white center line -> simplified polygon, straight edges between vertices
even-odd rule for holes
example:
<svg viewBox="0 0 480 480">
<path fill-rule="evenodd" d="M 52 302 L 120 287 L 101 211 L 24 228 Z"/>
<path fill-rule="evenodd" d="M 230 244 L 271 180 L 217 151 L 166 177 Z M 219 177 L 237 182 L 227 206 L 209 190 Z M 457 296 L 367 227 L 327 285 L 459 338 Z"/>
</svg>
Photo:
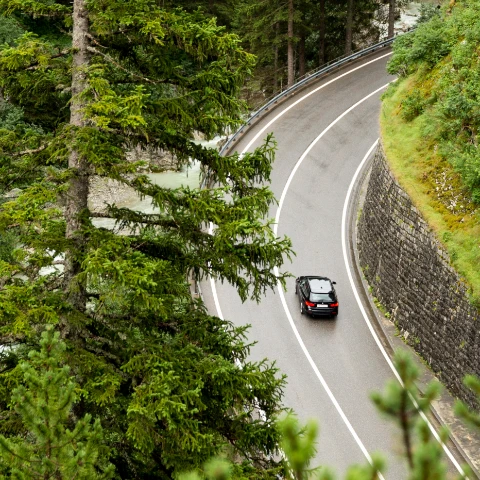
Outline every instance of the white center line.
<svg viewBox="0 0 480 480">
<path fill-rule="evenodd" d="M 317 377 L 346 426 L 364 455 L 371 465 L 372 459 L 365 446 L 349 421 L 316 365 L 306 347 L 295 325 L 287 305 L 282 287 L 279 283 L 277 289 L 289 323 L 302 350 Z M 323 130 L 310 144 L 295 165 L 288 178 L 281 195 L 275 219 L 274 232 L 277 236 L 278 225 L 283 204 L 290 184 L 296 172 L 303 160 L 316 143 L 339 121 L 346 115 L 363 102 L 388 86 L 388 83 L 368 95 L 356 103 L 346 110 Z M 314 93 L 320 90 L 341 78 L 387 56 L 392 54 L 388 53 L 340 75 L 311 91 L 284 109 L 265 125 L 250 141 L 240 154 L 243 154 L 250 149 L 253 144 L 268 128 L 288 111 Z M 214 279 L 210 278 L 212 293 L 218 317 L 224 319 L 219 300 Z M 273 270 L 278 277 L 279 272 L 276 266 Z M 209 231 L 211 233 L 213 229 L 213 224 L 210 224 Z M 384 477 L 380 475 L 379 479 L 384 480 Z"/>
<path fill-rule="evenodd" d="M 322 89 L 336 81 L 358 70 L 384 58 L 391 55 L 391 51 L 389 53 L 374 59 L 350 70 L 338 76 L 314 89 L 301 97 L 293 103 L 281 111 L 261 129 L 254 136 L 240 154 L 241 156 L 250 149 L 253 144 L 267 129 L 287 112 L 312 95 Z M 219 318 L 224 319 L 219 300 L 214 279 L 210 277 L 210 281 L 215 307 Z M 209 229 L 210 235 L 213 230 L 213 224 L 210 224 Z"/>
<path fill-rule="evenodd" d="M 372 465 L 372 459 L 366 448 L 346 416 L 312 358 L 297 329 L 287 305 L 281 284 L 279 282 L 277 289 L 287 318 L 297 340 L 306 358 L 337 411 L 366 458 Z M 369 329 L 384 357 L 397 379 L 401 382 L 400 377 L 374 330 L 369 320 L 354 284 L 346 255 L 346 213 L 348 202 L 356 180 L 361 169 L 378 142 L 378 139 L 369 150 L 358 167 L 350 184 L 344 206 L 342 217 L 342 248 L 349 278 L 357 302 Z M 334 125 L 355 108 L 369 98 L 388 86 L 386 84 L 363 98 L 341 114 L 314 139 L 304 152 L 295 165 L 289 176 L 282 192 L 275 218 L 274 233 L 277 234 L 282 207 L 290 184 L 301 163 L 314 146 Z M 306 94 L 280 112 L 261 129 L 255 135 L 241 152 L 242 155 L 251 148 L 254 143 L 268 128 L 288 111 L 313 94 L 339 79 L 351 73 L 391 54 L 388 53 L 340 75 Z M 216 288 L 215 281 L 211 278 L 211 287 L 218 318 L 224 319 L 221 309 Z M 447 447 L 443 445 L 444 450 L 459 472 L 463 474 L 462 469 Z M 421 416 L 428 424 L 435 438 L 440 441 L 439 436 L 422 411 Z M 275 275 L 279 275 L 278 267 L 274 267 Z M 210 233 L 214 226 L 210 225 Z M 381 479 L 385 478 L 380 475 Z"/>
<path fill-rule="evenodd" d="M 278 283 L 277 288 L 286 316 L 297 340 L 303 352 L 314 372 L 338 413 L 357 444 L 370 464 L 373 464 L 372 459 L 369 453 L 339 404 L 319 370 L 310 354 L 301 337 L 295 324 L 288 307 L 283 291 L 282 285 Z M 281 195 L 275 219 L 274 232 L 277 235 L 281 212 L 289 187 L 294 176 L 303 161 L 311 150 L 318 142 L 330 129 L 350 112 L 365 101 L 385 88 L 390 84 L 386 84 L 372 92 L 363 98 L 346 110 L 325 128 L 310 144 L 301 156 L 290 173 Z M 274 271 L 277 276 L 279 275 L 278 267 L 274 267 Z M 379 475 L 379 478 L 383 479 L 383 475 Z"/>
</svg>

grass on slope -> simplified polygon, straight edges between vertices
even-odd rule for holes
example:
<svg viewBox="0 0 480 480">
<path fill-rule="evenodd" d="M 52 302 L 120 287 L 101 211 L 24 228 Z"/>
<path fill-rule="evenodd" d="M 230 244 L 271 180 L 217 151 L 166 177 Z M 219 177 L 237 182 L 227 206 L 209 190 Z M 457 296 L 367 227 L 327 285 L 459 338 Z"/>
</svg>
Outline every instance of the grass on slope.
<svg viewBox="0 0 480 480">
<path fill-rule="evenodd" d="M 463 184 L 459 175 L 450 164 L 437 155 L 437 145 L 423 133 L 428 130 L 428 116 L 420 115 L 412 121 L 406 122 L 401 116 L 402 102 L 411 92 L 416 79 L 415 75 L 407 79 L 401 80 L 392 85 L 384 95 L 382 110 L 380 119 L 382 140 L 391 170 L 399 183 L 409 195 L 413 202 L 449 253 L 454 267 L 465 280 L 470 289 L 472 303 L 480 309 L 480 208 L 471 203 L 470 194 Z"/>
</svg>

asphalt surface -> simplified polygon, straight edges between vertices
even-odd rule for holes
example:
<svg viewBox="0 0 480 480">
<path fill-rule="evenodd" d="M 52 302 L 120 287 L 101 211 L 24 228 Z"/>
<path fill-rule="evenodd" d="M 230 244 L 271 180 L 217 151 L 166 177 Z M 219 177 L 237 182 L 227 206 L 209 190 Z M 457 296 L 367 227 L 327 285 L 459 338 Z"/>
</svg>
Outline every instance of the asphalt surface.
<svg viewBox="0 0 480 480">
<path fill-rule="evenodd" d="M 337 320 L 320 320 L 301 315 L 294 288 L 295 278 L 288 280 L 283 304 L 280 292 L 269 292 L 259 305 L 248 301 L 242 304 L 235 290 L 228 285 L 217 283 L 214 289 L 219 298 L 217 305 L 210 281 L 202 284 L 204 299 L 211 313 L 226 318 L 238 325 L 250 324 L 249 339 L 257 342 L 250 353 L 253 360 L 270 359 L 289 377 L 284 397 L 285 405 L 294 409 L 301 420 L 315 419 L 320 427 L 318 450 L 312 466 L 330 465 L 341 478 L 352 463 L 367 463 L 367 455 L 377 451 L 382 452 L 387 459 L 386 479 L 406 479 L 407 475 L 399 429 L 379 415 L 369 398 L 370 392 L 381 390 L 393 374 L 362 313 L 350 283 L 349 271 L 342 247 L 342 216 L 352 180 L 360 164 L 379 135 L 378 120 L 382 88 L 395 79 L 386 73 L 387 51 L 382 50 L 376 54 L 351 65 L 327 77 L 295 95 L 254 125 L 234 147 L 238 152 L 258 146 L 267 133 L 273 132 L 278 145 L 271 187 L 278 199 L 282 198 L 278 227 L 278 235 L 291 237 L 297 256 L 283 268 L 296 275 L 323 275 L 335 280 L 340 304 Z M 267 126 L 266 130 L 255 141 L 255 136 Z M 277 214 L 277 207 L 270 212 L 273 219 Z M 284 114 L 268 125 L 280 112 Z"/>
</svg>

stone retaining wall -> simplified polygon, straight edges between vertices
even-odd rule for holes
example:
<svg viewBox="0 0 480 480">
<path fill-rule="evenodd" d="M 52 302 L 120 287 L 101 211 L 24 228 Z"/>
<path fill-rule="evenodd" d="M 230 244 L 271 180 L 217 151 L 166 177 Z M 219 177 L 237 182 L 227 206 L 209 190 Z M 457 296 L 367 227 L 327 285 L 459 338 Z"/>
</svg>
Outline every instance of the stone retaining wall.
<svg viewBox="0 0 480 480">
<path fill-rule="evenodd" d="M 379 147 L 374 158 L 365 200 L 358 226 L 358 248 L 361 267 L 374 295 L 386 309 L 406 340 L 422 357 L 452 394 L 478 409 L 474 395 L 463 385 L 462 380 L 465 375 L 470 373 L 480 376 L 480 314 L 468 301 L 466 286 L 450 264 L 449 256 L 411 202 L 409 197 L 396 182 L 389 170 L 384 158 L 383 149 Z"/>
</svg>

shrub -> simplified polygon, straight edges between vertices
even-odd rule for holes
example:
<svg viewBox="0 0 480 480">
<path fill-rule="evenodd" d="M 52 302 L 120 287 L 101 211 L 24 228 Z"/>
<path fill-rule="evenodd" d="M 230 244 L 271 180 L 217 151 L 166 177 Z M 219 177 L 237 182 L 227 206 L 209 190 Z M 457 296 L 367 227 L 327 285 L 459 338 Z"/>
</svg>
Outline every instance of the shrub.
<svg viewBox="0 0 480 480">
<path fill-rule="evenodd" d="M 402 101 L 402 116 L 407 122 L 412 120 L 422 113 L 425 107 L 425 100 L 419 90 L 415 90 Z"/>
</svg>

